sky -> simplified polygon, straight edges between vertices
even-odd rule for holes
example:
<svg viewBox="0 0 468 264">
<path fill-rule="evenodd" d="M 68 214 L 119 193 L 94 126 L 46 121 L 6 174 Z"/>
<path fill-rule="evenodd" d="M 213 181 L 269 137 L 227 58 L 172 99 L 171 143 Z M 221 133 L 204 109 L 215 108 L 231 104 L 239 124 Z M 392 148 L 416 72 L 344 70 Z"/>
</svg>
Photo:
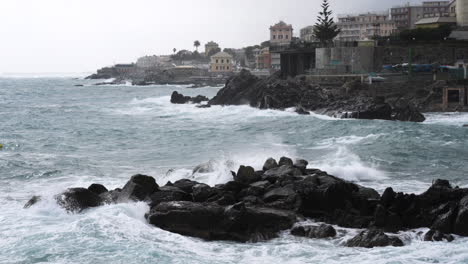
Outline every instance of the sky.
<svg viewBox="0 0 468 264">
<path fill-rule="evenodd" d="M 134 62 L 139 56 L 158 54 L 171 54 L 173 48 L 194 50 L 193 41 L 198 40 L 204 43 L 212 40 L 218 42 L 222 48 L 238 48 L 261 43 L 269 38 L 269 26 L 281 20 L 293 25 L 296 36 L 302 27 L 315 24 L 322 0 L 134 0 L 0 0 L 0 74 L 19 73 L 70 73 L 93 72 L 99 68 L 117 63 L 125 63 Z M 372 11 L 384 11 L 395 5 L 403 5 L 409 2 L 413 4 L 422 2 L 415 0 L 329 0 L 335 14 L 354 14 Z"/>
</svg>

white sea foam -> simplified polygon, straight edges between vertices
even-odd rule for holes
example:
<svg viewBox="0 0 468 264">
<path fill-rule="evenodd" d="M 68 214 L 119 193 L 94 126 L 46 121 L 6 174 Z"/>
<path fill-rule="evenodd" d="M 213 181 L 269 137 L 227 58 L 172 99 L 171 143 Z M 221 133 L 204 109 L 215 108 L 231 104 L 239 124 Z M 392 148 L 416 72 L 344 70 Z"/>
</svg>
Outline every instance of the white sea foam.
<svg viewBox="0 0 468 264">
<path fill-rule="evenodd" d="M 423 123 L 428 124 L 447 125 L 460 126 L 460 127 L 466 124 L 468 124 L 468 113 L 461 113 L 455 112 L 457 113 L 430 113 L 425 115 L 427 120 Z"/>
</svg>

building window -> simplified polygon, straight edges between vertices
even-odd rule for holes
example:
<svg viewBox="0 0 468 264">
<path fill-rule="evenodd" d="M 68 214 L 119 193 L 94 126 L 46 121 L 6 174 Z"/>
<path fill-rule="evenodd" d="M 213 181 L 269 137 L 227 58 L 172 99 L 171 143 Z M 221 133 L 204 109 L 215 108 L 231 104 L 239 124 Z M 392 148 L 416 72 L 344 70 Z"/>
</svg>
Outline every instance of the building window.
<svg viewBox="0 0 468 264">
<path fill-rule="evenodd" d="M 273 35 L 273 39 L 276 39 L 276 35 Z"/>
<path fill-rule="evenodd" d="M 222 58 L 221 63 L 224 63 L 224 59 L 223 60 Z"/>
<path fill-rule="evenodd" d="M 229 59 L 228 60 L 227 58 L 226 63 L 229 63 Z"/>
<path fill-rule="evenodd" d="M 216 70 L 219 70 L 219 68 L 220 67 L 216 66 Z"/>
<path fill-rule="evenodd" d="M 220 60 L 216 59 L 216 63 L 219 63 L 219 61 Z"/>
<path fill-rule="evenodd" d="M 289 35 L 285 35 L 285 38 L 288 39 L 289 39 Z"/>
<path fill-rule="evenodd" d="M 229 70 L 229 66 L 227 66 L 227 70 Z"/>
</svg>

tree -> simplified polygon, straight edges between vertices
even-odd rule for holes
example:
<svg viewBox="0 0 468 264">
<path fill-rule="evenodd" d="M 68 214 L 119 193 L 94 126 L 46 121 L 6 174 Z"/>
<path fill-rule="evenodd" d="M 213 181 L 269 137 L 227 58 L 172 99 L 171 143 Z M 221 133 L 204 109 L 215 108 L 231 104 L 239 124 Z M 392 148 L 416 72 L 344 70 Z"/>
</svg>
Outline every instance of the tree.
<svg viewBox="0 0 468 264">
<path fill-rule="evenodd" d="M 314 35 L 320 42 L 324 44 L 328 44 L 333 41 L 334 38 L 341 32 L 337 25 L 334 23 L 328 0 L 323 0 L 322 6 L 322 10 L 323 11 L 319 12 L 318 21 L 314 28 Z"/>
<path fill-rule="evenodd" d="M 194 40 L 194 45 L 196 49 L 197 52 L 200 45 L 201 47 L 201 45 L 200 41 L 196 40 L 195 42 Z"/>
<path fill-rule="evenodd" d="M 217 53 L 221 51 L 221 49 L 219 48 L 214 48 L 212 49 L 211 49 L 207 55 L 208 59 L 209 58 Z"/>
<path fill-rule="evenodd" d="M 173 50 L 174 55 L 177 51 L 177 49 L 175 47 Z"/>
</svg>

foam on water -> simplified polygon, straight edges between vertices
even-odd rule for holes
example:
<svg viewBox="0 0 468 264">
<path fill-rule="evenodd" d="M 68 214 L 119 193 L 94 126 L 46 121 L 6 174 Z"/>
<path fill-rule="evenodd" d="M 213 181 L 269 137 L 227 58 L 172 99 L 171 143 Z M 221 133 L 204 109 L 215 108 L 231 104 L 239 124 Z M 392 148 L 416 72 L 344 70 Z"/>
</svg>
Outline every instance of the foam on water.
<svg viewBox="0 0 468 264">
<path fill-rule="evenodd" d="M 175 90 L 190 96 L 201 94 L 213 98 L 218 88 L 187 89 L 183 86 L 105 86 L 74 87 L 78 80 L 50 79 L 0 79 L 0 97 L 5 100 L 0 113 L 0 142 L 5 145 L 0 155 L 0 263 L 218 263 L 411 263 L 468 263 L 467 238 L 459 238 L 453 243 L 431 243 L 422 241 L 419 230 L 398 233 L 405 242 L 406 248 L 359 249 L 343 247 L 343 243 L 359 231 L 337 228 L 347 232 L 332 240 L 317 240 L 293 237 L 286 231 L 277 239 L 263 243 L 243 244 L 224 242 L 208 242 L 167 232 L 147 224 L 144 217 L 149 207 L 143 203 L 109 205 L 89 210 L 81 214 L 69 214 L 57 206 L 53 196 L 70 187 L 86 187 L 93 183 L 100 183 L 111 189 L 122 187 L 132 174 L 141 173 L 154 176 L 159 184 L 189 178 L 212 185 L 232 180 L 231 171 L 237 171 L 239 165 L 252 165 L 259 170 L 269 156 L 278 159 L 283 156 L 308 159 L 311 168 L 318 168 L 335 175 L 381 191 L 391 185 L 396 191 L 423 192 L 435 177 L 447 178 L 459 186 L 467 186 L 468 145 L 465 128 L 455 128 L 466 122 L 466 114 L 429 114 L 425 125 L 399 122 L 336 119 L 319 115 L 299 116 L 291 111 L 260 110 L 245 106 L 214 107 L 202 110 L 192 105 L 170 105 L 170 94 Z M 21 209 L 32 195 L 41 195 L 43 200 L 28 210 Z M 201 163 L 209 163 L 210 171 L 193 174 L 193 169 Z"/>
</svg>

